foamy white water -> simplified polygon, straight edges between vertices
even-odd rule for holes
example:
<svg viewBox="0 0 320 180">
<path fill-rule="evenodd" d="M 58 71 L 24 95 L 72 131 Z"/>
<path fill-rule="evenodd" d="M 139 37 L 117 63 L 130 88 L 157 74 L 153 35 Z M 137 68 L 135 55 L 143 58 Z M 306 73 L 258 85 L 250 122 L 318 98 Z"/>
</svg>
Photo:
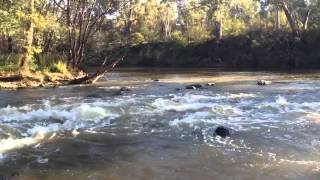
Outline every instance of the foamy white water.
<svg viewBox="0 0 320 180">
<path fill-rule="evenodd" d="M 195 90 L 183 89 L 186 84 L 176 83 L 168 79 L 168 84 L 160 78 L 160 82 L 152 82 L 149 75 L 146 79 L 136 78 L 134 84 L 141 81 L 142 85 L 137 84 L 131 85 L 132 91 L 121 94 L 114 92 L 124 84 L 98 87 L 68 87 L 52 90 L 15 91 L 25 96 L 8 98 L 8 104 L 0 102 L 0 173 L 17 169 L 32 178 L 41 171 L 61 177 L 79 178 L 90 177 L 98 179 L 107 179 L 112 176 L 124 179 L 123 172 L 128 172 L 131 178 L 139 177 L 152 180 L 152 174 L 169 179 L 194 177 L 200 179 L 209 179 L 213 177 L 239 177 L 234 175 L 242 175 L 239 179 L 286 179 L 299 178 L 314 179 L 315 173 L 319 171 L 320 113 L 320 84 L 315 81 L 277 83 L 262 87 L 256 85 L 256 81 L 248 81 L 223 84 L 217 83 L 215 87 L 207 87 Z M 225 126 L 231 129 L 231 137 L 223 138 L 214 135 L 214 131 L 217 126 Z M 175 81 L 179 81 L 179 76 L 175 76 Z M 26 102 L 19 102 L 23 97 Z M 175 88 L 183 88 L 177 92 Z M 8 95 L 4 95 L 0 93 L 0 98 Z M 224 174 L 228 168 L 228 175 Z M 66 96 L 55 95 L 60 93 Z"/>
</svg>

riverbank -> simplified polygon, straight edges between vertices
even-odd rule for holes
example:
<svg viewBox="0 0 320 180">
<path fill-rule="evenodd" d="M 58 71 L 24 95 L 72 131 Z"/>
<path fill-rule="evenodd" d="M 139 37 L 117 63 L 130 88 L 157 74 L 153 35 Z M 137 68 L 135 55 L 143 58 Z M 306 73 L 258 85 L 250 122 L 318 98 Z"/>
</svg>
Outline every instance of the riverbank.
<svg viewBox="0 0 320 180">
<path fill-rule="evenodd" d="M 34 72 L 23 75 L 19 73 L 0 73 L 0 89 L 11 89 L 32 88 L 49 87 L 53 87 L 67 85 L 67 82 L 79 78 L 83 77 L 86 75 L 82 72 L 76 73 L 70 74 L 72 73 L 47 73 L 37 72 Z"/>
<path fill-rule="evenodd" d="M 138 45 L 121 47 L 113 49 L 109 52 L 93 53 L 88 52 L 87 57 L 91 61 L 87 61 L 87 66 L 98 66 L 101 62 L 102 57 L 108 55 L 111 57 L 119 57 L 126 55 L 124 61 L 120 63 L 120 67 L 182 67 L 221 68 L 226 68 L 272 70 L 280 70 L 320 68 L 320 51 L 317 50 L 320 45 L 320 33 L 309 31 L 301 34 L 301 38 L 292 38 L 291 34 L 284 32 L 249 32 L 243 35 L 226 37 L 222 41 L 218 42 L 214 39 L 206 42 L 195 42 L 187 44 L 180 44 L 177 42 L 159 42 L 143 43 Z"/>
</svg>

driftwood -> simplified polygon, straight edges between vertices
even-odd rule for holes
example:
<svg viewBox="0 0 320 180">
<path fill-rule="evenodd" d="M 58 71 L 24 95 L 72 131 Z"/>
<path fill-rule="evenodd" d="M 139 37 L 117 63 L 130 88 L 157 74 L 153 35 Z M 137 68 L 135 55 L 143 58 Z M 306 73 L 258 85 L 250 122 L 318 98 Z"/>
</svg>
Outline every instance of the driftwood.
<svg viewBox="0 0 320 180">
<path fill-rule="evenodd" d="M 115 61 L 111 64 L 107 66 L 106 65 L 107 59 L 106 57 L 102 65 L 102 66 L 99 70 L 92 74 L 89 74 L 83 77 L 72 80 L 67 83 L 67 84 L 71 85 L 78 84 L 92 84 L 99 80 L 99 79 L 105 75 L 105 73 L 112 71 L 118 63 L 120 63 L 123 59 L 123 57 Z"/>
</svg>

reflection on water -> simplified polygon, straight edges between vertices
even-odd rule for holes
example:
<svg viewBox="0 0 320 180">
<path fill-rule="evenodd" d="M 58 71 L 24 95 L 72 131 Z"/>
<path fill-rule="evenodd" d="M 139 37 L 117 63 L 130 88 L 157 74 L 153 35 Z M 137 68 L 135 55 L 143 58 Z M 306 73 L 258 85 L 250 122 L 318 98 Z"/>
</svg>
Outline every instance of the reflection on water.
<svg viewBox="0 0 320 180">
<path fill-rule="evenodd" d="M 320 174 L 320 119 L 320 86 L 317 73 L 303 74 L 249 72 L 217 72 L 210 70 L 164 71 L 148 71 L 138 69 L 115 72 L 108 81 L 101 81 L 95 86 L 78 86 L 47 89 L 8 91 L 0 91 L 0 173 L 3 177 L 21 179 L 272 179 L 317 179 Z M 214 136 L 214 129 L 221 124 L 232 129 L 232 135 L 225 139 Z M 196 83 L 217 82 L 216 86 L 193 90 L 185 90 L 186 83 Z M 266 79 L 275 81 L 272 85 L 262 87 L 255 84 L 257 79 Z M 133 90 L 121 94 L 116 91 L 125 84 Z M 160 79 L 160 82 L 153 82 L 152 79 Z M 176 88 L 183 89 L 178 92 Z"/>
</svg>

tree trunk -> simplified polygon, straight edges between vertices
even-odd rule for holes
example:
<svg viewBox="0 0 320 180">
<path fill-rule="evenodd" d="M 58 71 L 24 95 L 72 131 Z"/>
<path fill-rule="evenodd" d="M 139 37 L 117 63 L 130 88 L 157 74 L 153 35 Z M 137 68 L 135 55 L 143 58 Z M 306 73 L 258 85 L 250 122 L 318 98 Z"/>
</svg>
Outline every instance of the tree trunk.
<svg viewBox="0 0 320 180">
<path fill-rule="evenodd" d="M 13 41 L 12 37 L 8 36 L 7 41 L 7 47 L 8 53 L 12 53 L 13 51 Z"/>
<path fill-rule="evenodd" d="M 89 74 L 83 77 L 79 78 L 73 80 L 68 83 L 69 85 L 80 84 L 92 84 L 99 80 L 99 79 L 105 75 L 105 73 L 112 71 L 118 63 L 119 63 L 124 59 L 122 58 L 117 60 L 112 63 L 112 64 L 108 66 L 104 65 L 106 64 L 106 57 L 101 67 L 96 73 L 89 75 Z"/>
<path fill-rule="evenodd" d="M 275 28 L 277 31 L 281 29 L 281 23 L 280 14 L 280 10 L 278 5 L 275 5 Z"/>
<path fill-rule="evenodd" d="M 29 72 L 29 64 L 32 59 L 33 53 L 33 46 L 32 48 L 33 41 L 34 29 L 34 25 L 31 19 L 29 19 L 26 35 L 26 40 L 25 44 L 24 51 L 20 64 L 20 70 L 22 73 Z M 34 12 L 34 6 L 35 0 L 30 0 L 29 5 L 30 5 L 29 10 L 30 15 L 32 15 Z"/>
<path fill-rule="evenodd" d="M 216 37 L 219 43 L 222 40 L 223 36 L 223 20 L 221 7 L 222 3 L 221 0 L 218 0 L 217 8 L 218 14 L 218 20 L 216 25 L 217 25 L 216 33 Z"/>
<path fill-rule="evenodd" d="M 223 38 L 223 21 L 222 17 L 220 17 L 218 25 L 218 36 L 217 36 L 219 43 Z"/>
<path fill-rule="evenodd" d="M 281 6 L 282 8 L 285 13 L 287 19 L 290 25 L 290 27 L 292 31 L 293 36 L 296 37 L 300 35 L 298 34 L 300 34 L 296 23 L 295 22 L 295 21 L 289 9 L 285 3 L 283 2 L 282 1 Z"/>
<path fill-rule="evenodd" d="M 303 24 L 303 30 L 307 30 L 308 28 L 308 23 L 311 12 L 311 9 L 308 9 L 305 20 Z"/>
</svg>

